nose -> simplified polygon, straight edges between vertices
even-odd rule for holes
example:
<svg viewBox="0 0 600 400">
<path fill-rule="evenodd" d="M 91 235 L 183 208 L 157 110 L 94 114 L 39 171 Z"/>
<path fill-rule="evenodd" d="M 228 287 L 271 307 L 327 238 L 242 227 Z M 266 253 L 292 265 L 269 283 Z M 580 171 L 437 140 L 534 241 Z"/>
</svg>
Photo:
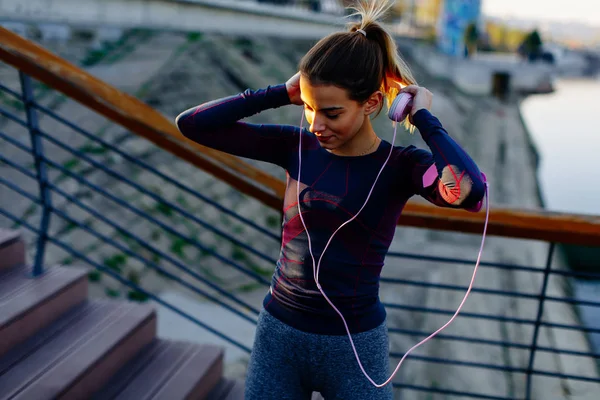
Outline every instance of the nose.
<svg viewBox="0 0 600 400">
<path fill-rule="evenodd" d="M 324 118 L 321 117 L 317 115 L 315 115 L 312 122 L 310 126 L 310 131 L 313 133 L 317 133 L 322 132 L 326 129 L 325 128 Z"/>
</svg>

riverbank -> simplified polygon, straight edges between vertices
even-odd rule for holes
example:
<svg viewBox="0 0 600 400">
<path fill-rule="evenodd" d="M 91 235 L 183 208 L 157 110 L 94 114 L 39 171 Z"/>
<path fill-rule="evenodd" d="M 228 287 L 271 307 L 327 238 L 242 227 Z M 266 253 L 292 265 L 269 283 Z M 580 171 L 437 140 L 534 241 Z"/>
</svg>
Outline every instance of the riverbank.
<svg viewBox="0 0 600 400">
<path fill-rule="evenodd" d="M 597 201 L 599 189 L 590 182 L 600 181 L 600 172 L 589 168 L 589 161 L 595 159 L 600 148 L 600 138 L 597 134 L 595 119 L 596 113 L 595 101 L 600 94 L 600 77 L 591 78 L 567 77 L 557 81 L 556 86 L 557 90 L 552 96 L 531 96 L 521 104 L 522 113 L 528 122 L 528 129 L 544 156 L 538 170 L 539 179 L 547 200 L 546 208 L 560 212 L 599 215 L 600 211 Z M 580 276 L 569 281 L 572 288 L 572 297 L 579 301 L 600 303 L 600 248 L 568 245 L 562 245 L 561 249 L 565 254 L 568 264 Z M 587 305 L 576 308 L 587 328 L 600 329 L 600 307 Z M 597 354 L 600 353 L 600 333 L 591 333 L 589 337 Z M 568 140 L 564 139 L 568 131 Z"/>
<path fill-rule="evenodd" d="M 544 190 L 547 203 L 544 207 L 552 211 L 593 215 L 600 215 L 600 207 L 597 202 L 597 197 L 600 193 L 592 183 L 600 180 L 600 172 L 589 168 L 589 162 L 597 157 L 600 146 L 600 139 L 597 134 L 595 117 L 596 109 L 595 104 L 600 93 L 600 79 L 586 78 L 562 78 L 556 82 L 557 91 L 551 96 L 529 96 L 520 107 L 527 116 L 530 132 L 545 156 L 539 169 L 540 183 Z M 580 246 L 563 246 L 569 260 L 569 264 L 574 270 L 589 273 L 600 273 L 600 247 L 595 248 Z M 565 140 L 566 132 L 569 132 L 569 141 Z"/>
<path fill-rule="evenodd" d="M 517 106 L 519 110 L 518 115 L 520 123 L 524 128 L 526 132 L 528 146 L 531 153 L 535 161 L 535 172 L 539 171 L 541 157 L 540 152 L 538 148 L 523 116 L 522 107 L 524 102 L 528 96 L 519 96 L 515 101 L 517 102 Z M 537 195 L 540 207 L 541 208 L 546 209 L 543 190 L 541 184 L 538 182 L 536 186 L 537 190 Z"/>
</svg>

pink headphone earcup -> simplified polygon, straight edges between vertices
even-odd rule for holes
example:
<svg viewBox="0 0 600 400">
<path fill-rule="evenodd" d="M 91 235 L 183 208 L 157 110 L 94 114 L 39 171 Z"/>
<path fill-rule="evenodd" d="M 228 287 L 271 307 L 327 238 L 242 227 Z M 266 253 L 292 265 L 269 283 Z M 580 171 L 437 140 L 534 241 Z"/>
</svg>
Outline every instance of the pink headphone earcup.
<svg viewBox="0 0 600 400">
<path fill-rule="evenodd" d="M 391 120 L 398 122 L 402 122 L 410 113 L 413 103 L 413 96 L 408 93 L 400 93 L 394 100 L 391 106 L 389 111 L 388 116 Z"/>
</svg>

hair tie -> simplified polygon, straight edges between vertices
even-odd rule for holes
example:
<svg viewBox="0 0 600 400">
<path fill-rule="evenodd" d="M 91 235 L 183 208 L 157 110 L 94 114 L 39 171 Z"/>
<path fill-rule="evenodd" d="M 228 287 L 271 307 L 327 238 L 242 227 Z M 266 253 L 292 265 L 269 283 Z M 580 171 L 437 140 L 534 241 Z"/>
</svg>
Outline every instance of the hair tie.
<svg viewBox="0 0 600 400">
<path fill-rule="evenodd" d="M 367 36 L 366 31 L 365 31 L 362 29 L 357 29 L 356 32 L 360 32 L 362 34 L 366 37 Z"/>
</svg>

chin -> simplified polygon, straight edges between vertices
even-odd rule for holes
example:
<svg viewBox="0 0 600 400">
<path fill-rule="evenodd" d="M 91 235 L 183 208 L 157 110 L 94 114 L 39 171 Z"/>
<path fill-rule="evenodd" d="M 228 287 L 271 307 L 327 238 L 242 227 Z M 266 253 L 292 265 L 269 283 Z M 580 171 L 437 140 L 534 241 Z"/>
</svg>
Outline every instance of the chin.
<svg viewBox="0 0 600 400">
<path fill-rule="evenodd" d="M 344 143 L 336 139 L 333 139 L 327 142 L 321 142 L 319 141 L 320 146 L 327 149 L 334 150 L 332 149 L 337 149 L 341 147 L 343 147 Z"/>
</svg>

